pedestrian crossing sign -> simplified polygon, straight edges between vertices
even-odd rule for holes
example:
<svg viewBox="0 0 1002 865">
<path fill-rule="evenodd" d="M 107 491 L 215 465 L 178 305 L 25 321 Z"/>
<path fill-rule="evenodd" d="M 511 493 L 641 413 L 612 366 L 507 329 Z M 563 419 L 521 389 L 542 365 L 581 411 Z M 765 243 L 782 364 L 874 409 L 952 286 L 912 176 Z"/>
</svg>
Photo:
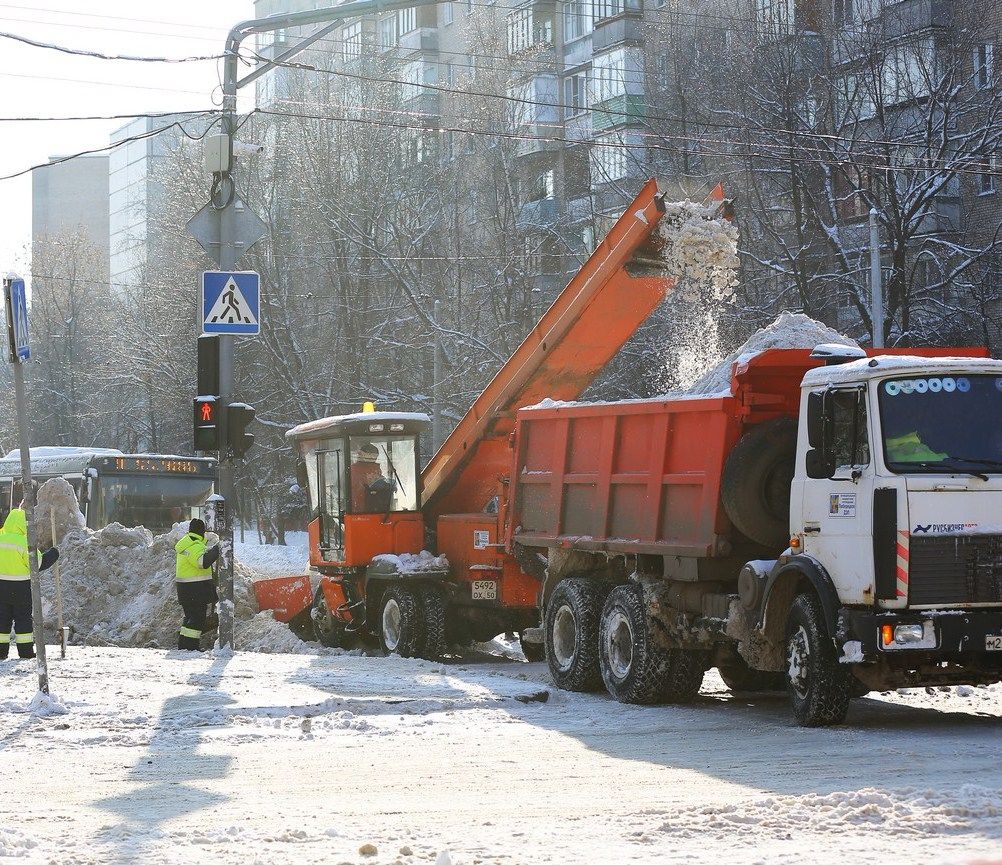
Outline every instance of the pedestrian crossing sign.
<svg viewBox="0 0 1002 865">
<path fill-rule="evenodd" d="M 260 331 L 260 278 L 257 272 L 219 272 L 212 271 L 203 273 L 202 288 L 202 306 L 203 334 L 259 335 Z"/>
</svg>

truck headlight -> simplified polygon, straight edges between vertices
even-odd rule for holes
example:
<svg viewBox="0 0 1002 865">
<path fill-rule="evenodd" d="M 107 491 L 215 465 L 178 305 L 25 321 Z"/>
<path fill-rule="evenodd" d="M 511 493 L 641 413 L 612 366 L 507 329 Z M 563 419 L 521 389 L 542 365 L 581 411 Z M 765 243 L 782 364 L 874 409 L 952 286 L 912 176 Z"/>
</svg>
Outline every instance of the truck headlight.
<svg viewBox="0 0 1002 865">
<path fill-rule="evenodd" d="M 921 623 L 897 624 L 885 623 L 880 626 L 881 645 L 886 650 L 906 648 L 936 648 L 936 642 L 935 629 L 932 620 L 927 620 Z"/>
</svg>

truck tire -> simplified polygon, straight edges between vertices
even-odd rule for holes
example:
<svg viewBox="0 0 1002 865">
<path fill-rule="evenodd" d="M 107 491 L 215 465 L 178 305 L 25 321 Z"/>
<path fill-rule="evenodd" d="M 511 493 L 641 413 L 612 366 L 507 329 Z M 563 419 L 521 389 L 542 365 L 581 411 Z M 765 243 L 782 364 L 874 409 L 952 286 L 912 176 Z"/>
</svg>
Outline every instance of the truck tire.
<svg viewBox="0 0 1002 865">
<path fill-rule="evenodd" d="M 837 724 L 844 720 L 851 697 L 850 672 L 839 664 L 834 645 L 827 631 L 820 603 L 814 594 L 805 592 L 796 597 L 789 613 L 786 632 L 787 684 L 795 719 L 801 726 L 816 727 Z"/>
<path fill-rule="evenodd" d="M 786 677 L 784 673 L 755 670 L 735 651 L 733 656 L 718 665 L 718 671 L 723 681 L 730 691 L 750 693 L 768 691 L 783 691 L 786 687 Z"/>
<path fill-rule="evenodd" d="M 379 618 L 377 623 L 380 645 L 385 654 L 395 654 L 405 657 L 417 657 L 424 641 L 424 615 L 420 598 L 414 590 L 406 586 L 392 585 L 385 590 L 381 601 Z"/>
<path fill-rule="evenodd" d="M 748 539 L 769 549 L 782 550 L 789 544 L 789 530 L 790 488 L 794 472 L 797 437 L 797 422 L 794 418 L 780 417 L 755 426 L 738 441 L 726 460 L 721 481 L 721 499 L 724 509 L 734 526 Z"/>
<path fill-rule="evenodd" d="M 527 662 L 539 662 L 545 660 L 546 655 L 544 644 L 540 643 L 533 643 L 523 640 L 520 632 L 519 637 L 521 650 Z"/>
<path fill-rule="evenodd" d="M 602 676 L 599 667 L 599 620 L 607 589 L 600 581 L 587 578 L 564 578 L 554 589 L 546 608 L 544 641 L 545 653 L 551 675 L 556 685 L 565 690 L 587 692 L 599 690 L 602 685 Z"/>
<path fill-rule="evenodd" d="M 599 634 L 599 661 L 602 678 L 609 694 L 620 702 L 635 704 L 653 704 L 663 701 L 672 652 L 653 643 L 640 588 L 632 584 L 623 584 L 612 589 L 605 602 L 601 615 Z"/>
<path fill-rule="evenodd" d="M 322 588 L 318 587 L 310 613 L 312 624 L 313 637 L 323 646 L 330 648 L 347 648 L 352 644 L 351 636 L 346 632 L 345 622 L 333 615 L 329 609 Z"/>
<path fill-rule="evenodd" d="M 419 657 L 431 660 L 438 660 L 447 652 L 446 628 L 446 620 L 447 600 L 443 591 L 433 586 L 427 586 L 421 592 L 421 605 L 423 609 L 423 640 L 418 653 Z"/>
<path fill-rule="evenodd" d="M 665 677 L 663 681 L 662 701 L 669 703 L 682 703 L 691 701 L 699 692 L 707 666 L 706 653 L 687 649 L 674 649 L 669 652 L 669 659 Z"/>
</svg>

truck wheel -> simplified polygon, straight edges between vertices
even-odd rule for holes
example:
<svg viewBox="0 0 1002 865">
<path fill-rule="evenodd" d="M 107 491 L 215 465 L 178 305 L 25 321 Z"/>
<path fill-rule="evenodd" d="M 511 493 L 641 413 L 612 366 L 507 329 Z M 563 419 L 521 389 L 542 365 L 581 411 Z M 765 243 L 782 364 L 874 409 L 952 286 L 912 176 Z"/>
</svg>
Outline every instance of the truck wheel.
<svg viewBox="0 0 1002 865">
<path fill-rule="evenodd" d="M 557 686 L 566 690 L 585 692 L 598 690 L 603 684 L 598 660 L 599 619 L 606 592 L 604 585 L 596 580 L 585 578 L 566 578 L 557 585 L 547 604 L 545 620 L 545 653 L 552 678 Z"/>
<path fill-rule="evenodd" d="M 447 652 L 446 629 L 446 615 L 447 603 L 445 595 L 441 590 L 435 587 L 425 587 L 421 593 L 421 604 L 423 608 L 424 617 L 423 640 L 418 653 L 420 657 L 430 660 L 438 660 Z"/>
<path fill-rule="evenodd" d="M 718 666 L 718 671 L 727 688 L 733 692 L 747 692 L 780 691 L 785 690 L 786 684 L 786 675 L 782 672 L 773 672 L 756 670 L 750 667 L 744 659 L 735 650 L 734 655 Z"/>
<path fill-rule="evenodd" d="M 787 622 L 787 685 L 791 698 L 794 717 L 801 726 L 816 727 L 837 724 L 844 720 L 850 700 L 850 673 L 839 664 L 833 643 L 827 632 L 820 603 L 812 593 L 802 593 L 794 600 Z"/>
<path fill-rule="evenodd" d="M 772 549 L 785 549 L 789 540 L 790 488 L 794 472 L 797 437 L 797 423 L 793 418 L 779 417 L 754 427 L 739 440 L 726 460 L 721 481 L 721 501 L 730 520 L 741 533 L 753 542 Z"/>
<path fill-rule="evenodd" d="M 669 652 L 668 664 L 663 682 L 662 701 L 669 703 L 681 703 L 691 701 L 699 692 L 706 669 L 706 653 L 687 649 L 674 649 Z"/>
<path fill-rule="evenodd" d="M 346 632 L 345 623 L 341 619 L 333 615 L 329 609 L 322 588 L 318 587 L 310 614 L 314 638 L 323 646 L 330 648 L 348 648 L 351 643 L 350 635 Z"/>
<path fill-rule="evenodd" d="M 671 652 L 653 643 L 640 590 L 632 583 L 614 587 L 607 598 L 601 616 L 599 639 L 599 655 L 602 678 L 609 693 L 620 702 L 636 704 L 651 704 L 662 701 Z"/>
<path fill-rule="evenodd" d="M 546 656 L 544 644 L 540 643 L 534 643 L 526 642 L 519 633 L 520 645 L 520 649 L 528 662 L 539 662 L 544 660 Z"/>
<path fill-rule="evenodd" d="M 387 654 L 395 654 L 405 657 L 417 657 L 422 644 L 424 635 L 424 626 L 422 605 L 416 591 L 404 586 L 394 585 L 386 589 L 381 602 L 379 622 L 379 635 L 381 648 Z"/>
</svg>

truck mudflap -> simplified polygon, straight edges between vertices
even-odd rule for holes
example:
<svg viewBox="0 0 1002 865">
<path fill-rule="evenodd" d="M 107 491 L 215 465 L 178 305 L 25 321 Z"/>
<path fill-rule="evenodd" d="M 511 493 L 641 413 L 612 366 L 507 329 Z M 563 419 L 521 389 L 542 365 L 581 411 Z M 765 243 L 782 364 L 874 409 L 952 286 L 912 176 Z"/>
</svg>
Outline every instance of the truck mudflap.
<svg viewBox="0 0 1002 865">
<path fill-rule="evenodd" d="M 844 608 L 839 610 L 839 622 L 836 641 L 840 650 L 842 663 L 863 665 L 858 674 L 872 663 L 886 670 L 926 669 L 928 675 L 916 677 L 916 681 L 972 682 L 1002 681 L 1002 609 L 985 609 L 884 612 Z"/>
</svg>

